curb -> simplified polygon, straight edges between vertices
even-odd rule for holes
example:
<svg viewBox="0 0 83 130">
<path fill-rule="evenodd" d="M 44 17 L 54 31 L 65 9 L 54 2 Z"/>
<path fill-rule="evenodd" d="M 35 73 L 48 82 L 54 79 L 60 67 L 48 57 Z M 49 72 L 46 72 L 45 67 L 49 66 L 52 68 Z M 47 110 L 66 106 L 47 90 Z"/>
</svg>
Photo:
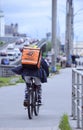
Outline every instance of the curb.
<svg viewBox="0 0 83 130">
<path fill-rule="evenodd" d="M 32 127 L 28 128 L 30 127 L 26 128 L 0 128 L 0 130 L 61 130 L 57 127 L 52 127 L 54 128 L 48 127 L 39 127 L 33 128 L 35 127 L 31 128 Z"/>
</svg>

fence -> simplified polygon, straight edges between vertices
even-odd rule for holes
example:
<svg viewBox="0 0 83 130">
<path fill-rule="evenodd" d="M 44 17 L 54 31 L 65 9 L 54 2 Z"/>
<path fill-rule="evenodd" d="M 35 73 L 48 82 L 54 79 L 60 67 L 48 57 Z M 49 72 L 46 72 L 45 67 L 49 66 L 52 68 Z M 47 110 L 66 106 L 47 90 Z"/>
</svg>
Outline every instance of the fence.
<svg viewBox="0 0 83 130">
<path fill-rule="evenodd" d="M 0 76 L 3 77 L 9 77 L 15 75 L 15 73 L 13 73 L 11 69 L 15 67 L 14 65 L 8 66 L 10 65 L 0 65 Z"/>
<path fill-rule="evenodd" d="M 76 59 L 77 65 L 78 66 L 83 66 L 83 57 Z"/>
<path fill-rule="evenodd" d="M 82 68 L 80 69 L 73 68 L 72 71 L 72 115 L 73 119 L 77 121 L 77 126 L 78 130 L 80 128 L 83 130 L 83 69 Z"/>
</svg>

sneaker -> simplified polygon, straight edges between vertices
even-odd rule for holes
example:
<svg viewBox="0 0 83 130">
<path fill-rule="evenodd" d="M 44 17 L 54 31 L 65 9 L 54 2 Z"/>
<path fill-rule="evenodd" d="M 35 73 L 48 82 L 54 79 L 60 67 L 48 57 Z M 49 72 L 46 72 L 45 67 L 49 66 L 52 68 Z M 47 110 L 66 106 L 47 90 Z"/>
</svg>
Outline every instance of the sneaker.
<svg viewBox="0 0 83 130">
<path fill-rule="evenodd" d="M 42 104 L 41 100 L 38 100 L 38 104 L 41 105 L 42 105 Z"/>
<path fill-rule="evenodd" d="M 23 104 L 26 108 L 28 105 L 28 101 L 26 100 L 24 100 Z"/>
</svg>

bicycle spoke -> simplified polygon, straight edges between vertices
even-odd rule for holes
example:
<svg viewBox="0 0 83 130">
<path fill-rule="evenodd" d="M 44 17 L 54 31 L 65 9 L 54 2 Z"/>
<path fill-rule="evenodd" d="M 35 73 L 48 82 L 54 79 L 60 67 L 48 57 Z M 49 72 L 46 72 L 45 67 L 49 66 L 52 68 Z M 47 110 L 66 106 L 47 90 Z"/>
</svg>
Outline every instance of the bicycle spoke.
<svg viewBox="0 0 83 130">
<path fill-rule="evenodd" d="M 37 117 L 39 113 L 39 109 L 38 98 L 38 91 L 36 87 L 34 94 L 35 103 L 33 104 L 35 104 L 34 109 L 34 113 Z"/>
<path fill-rule="evenodd" d="M 33 115 L 33 93 L 31 91 L 29 94 L 29 100 L 28 113 L 29 119 L 32 119 Z"/>
</svg>

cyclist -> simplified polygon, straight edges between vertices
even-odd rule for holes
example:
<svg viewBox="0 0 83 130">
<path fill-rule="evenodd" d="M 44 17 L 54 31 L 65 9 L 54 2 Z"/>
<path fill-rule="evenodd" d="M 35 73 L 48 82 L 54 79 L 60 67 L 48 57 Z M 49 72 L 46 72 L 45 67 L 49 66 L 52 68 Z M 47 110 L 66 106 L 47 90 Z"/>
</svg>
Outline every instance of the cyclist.
<svg viewBox="0 0 83 130">
<path fill-rule="evenodd" d="M 37 90 L 39 90 L 38 95 L 38 101 L 41 106 L 41 90 L 42 92 L 41 87 L 41 83 L 43 83 L 47 82 L 47 78 L 49 75 L 49 69 L 48 65 L 44 59 L 43 58 L 42 56 L 41 61 L 41 65 L 39 69 L 35 69 L 31 68 L 33 69 L 27 68 L 25 68 L 21 65 L 18 66 L 12 69 L 12 71 L 16 73 L 17 74 L 21 75 L 24 80 L 26 83 L 27 86 L 29 83 L 29 79 L 30 77 L 34 77 L 35 81 L 35 85 L 37 85 L 39 89 Z M 26 86 L 25 93 L 25 98 L 23 104 L 25 107 L 28 105 L 27 99 L 28 97 L 27 88 Z"/>
</svg>

